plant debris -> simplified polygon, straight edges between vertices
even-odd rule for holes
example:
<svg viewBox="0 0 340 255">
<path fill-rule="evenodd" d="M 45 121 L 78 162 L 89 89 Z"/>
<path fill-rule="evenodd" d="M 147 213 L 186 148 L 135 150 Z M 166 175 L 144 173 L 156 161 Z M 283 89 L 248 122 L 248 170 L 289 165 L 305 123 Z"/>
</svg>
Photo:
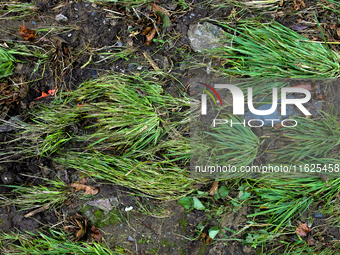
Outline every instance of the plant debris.
<svg viewBox="0 0 340 255">
<path fill-rule="evenodd" d="M 211 196 L 214 196 L 216 191 L 217 193 L 218 191 L 218 183 L 220 182 L 216 181 L 215 181 L 212 186 L 209 192 L 210 197 Z"/>
<path fill-rule="evenodd" d="M 93 225 L 90 230 L 92 232 L 91 235 L 94 239 L 95 241 L 100 242 L 102 241 L 102 236 L 98 228 L 97 228 Z"/>
<path fill-rule="evenodd" d="M 83 190 L 85 191 L 84 195 L 86 196 L 87 195 L 95 195 L 97 194 L 99 190 L 98 189 L 91 186 L 82 184 L 76 182 L 70 185 L 70 186 L 76 189 L 75 192 L 81 191 Z"/>
<path fill-rule="evenodd" d="M 22 37 L 26 40 L 33 41 L 35 38 L 35 31 L 28 28 L 27 29 L 25 25 L 21 25 L 20 30 L 19 32 Z"/>
<path fill-rule="evenodd" d="M 311 230 L 306 223 L 300 223 L 298 227 L 296 228 L 296 232 L 300 237 L 304 237 L 308 235 L 306 234 L 311 231 Z"/>
</svg>

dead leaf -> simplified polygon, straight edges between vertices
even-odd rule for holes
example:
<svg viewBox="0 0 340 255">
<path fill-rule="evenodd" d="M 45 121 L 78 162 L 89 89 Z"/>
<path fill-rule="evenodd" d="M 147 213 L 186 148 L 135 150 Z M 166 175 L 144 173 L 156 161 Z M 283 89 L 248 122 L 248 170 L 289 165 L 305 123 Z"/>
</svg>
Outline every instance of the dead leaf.
<svg viewBox="0 0 340 255">
<path fill-rule="evenodd" d="M 300 0 L 300 2 L 303 8 L 306 8 L 306 5 L 304 1 L 302 0 Z"/>
<path fill-rule="evenodd" d="M 81 184 L 86 184 L 87 182 L 87 181 L 86 177 L 84 177 L 78 182 Z"/>
<path fill-rule="evenodd" d="M 300 4 L 297 3 L 296 0 L 294 0 L 294 9 L 296 10 L 300 10 Z"/>
<path fill-rule="evenodd" d="M 170 13 L 168 11 L 159 6 L 155 4 L 151 3 L 151 4 L 153 7 L 154 12 L 158 11 L 166 13 L 166 15 L 168 15 L 169 17 Z"/>
<path fill-rule="evenodd" d="M 75 219 L 76 222 L 80 229 L 77 231 L 76 236 L 74 241 L 76 242 L 77 241 L 82 237 L 83 237 L 86 231 L 86 227 L 84 228 L 82 224 L 81 224 L 79 220 Z M 86 226 L 86 222 L 85 220 L 85 224 Z"/>
<path fill-rule="evenodd" d="M 320 100 L 325 101 L 325 99 L 323 95 L 321 94 L 319 94 L 316 99 L 316 100 Z"/>
<path fill-rule="evenodd" d="M 206 243 L 208 246 L 213 239 L 209 236 L 206 238 Z"/>
<path fill-rule="evenodd" d="M 202 231 L 201 236 L 204 240 L 205 239 L 207 235 L 207 233 L 203 232 Z"/>
<path fill-rule="evenodd" d="M 278 123 L 274 125 L 274 130 L 277 130 L 283 127 L 281 123 L 282 122 L 278 122 Z"/>
<path fill-rule="evenodd" d="M 136 89 L 139 95 L 144 96 L 146 96 L 148 94 L 142 90 L 138 87 L 136 87 Z"/>
<path fill-rule="evenodd" d="M 26 40 L 34 40 L 35 38 L 35 31 L 27 28 L 26 29 L 25 25 L 21 25 L 19 32 L 20 35 Z"/>
<path fill-rule="evenodd" d="M 307 225 L 306 223 L 300 223 L 300 224 L 296 229 L 296 233 L 301 237 L 307 236 L 307 233 L 311 231 L 311 230 Z"/>
<path fill-rule="evenodd" d="M 152 27 L 150 26 L 151 27 L 146 27 L 142 32 L 143 35 L 146 35 L 151 31 Z"/>
<path fill-rule="evenodd" d="M 301 88 L 308 89 L 306 90 L 312 91 L 312 85 L 310 84 L 297 84 L 299 85 L 292 86 L 292 88 L 296 87 Z"/>
<path fill-rule="evenodd" d="M 294 30 L 299 30 L 297 31 L 303 30 L 307 28 L 308 28 L 308 26 L 300 24 L 300 23 L 296 24 L 291 28 Z"/>
<path fill-rule="evenodd" d="M 145 44 L 146 46 L 150 45 L 150 44 L 155 36 L 156 32 L 156 30 L 154 27 L 146 36 L 146 40 Z"/>
<path fill-rule="evenodd" d="M 92 232 L 91 235 L 95 240 L 95 241 L 100 242 L 102 241 L 102 236 L 98 228 L 97 228 L 93 225 L 90 230 Z"/>
<path fill-rule="evenodd" d="M 336 30 L 337 32 L 337 34 L 340 38 L 340 28 L 337 28 Z"/>
<path fill-rule="evenodd" d="M 101 209 L 107 211 L 111 211 L 112 209 L 111 203 L 110 203 L 109 199 L 102 199 L 95 201 L 91 201 L 87 203 L 88 205 L 100 208 Z"/>
<path fill-rule="evenodd" d="M 70 186 L 76 189 L 75 192 L 77 192 L 83 190 L 85 191 L 84 195 L 86 196 L 87 195 L 96 195 L 98 193 L 98 189 L 91 186 L 82 184 L 76 182 L 70 185 Z"/>
<path fill-rule="evenodd" d="M 218 192 L 218 183 L 220 182 L 216 181 L 215 181 L 212 186 L 209 192 L 210 197 L 211 196 L 214 196 L 215 195 L 215 191 Z"/>
<path fill-rule="evenodd" d="M 35 100 L 36 100 L 47 97 L 51 95 L 54 95 L 55 94 L 55 90 L 57 89 L 52 89 L 54 90 L 48 90 L 48 93 L 46 93 L 42 91 L 42 96 L 39 97 L 34 99 Z M 38 90 L 37 90 L 38 92 L 40 91 Z"/>
</svg>

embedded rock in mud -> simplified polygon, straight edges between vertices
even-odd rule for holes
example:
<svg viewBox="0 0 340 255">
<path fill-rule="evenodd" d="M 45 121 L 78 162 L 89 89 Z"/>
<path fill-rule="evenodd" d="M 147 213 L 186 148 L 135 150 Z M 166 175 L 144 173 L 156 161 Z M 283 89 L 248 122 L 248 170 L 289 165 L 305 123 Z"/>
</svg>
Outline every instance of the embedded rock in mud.
<svg viewBox="0 0 340 255">
<path fill-rule="evenodd" d="M 221 37 L 222 35 L 223 37 L 223 30 L 219 27 L 210 23 L 206 22 L 202 24 L 199 23 L 190 25 L 188 32 L 188 37 L 190 41 L 191 48 L 196 52 L 201 52 L 205 49 L 211 49 L 223 46 L 219 41 Z"/>
</svg>

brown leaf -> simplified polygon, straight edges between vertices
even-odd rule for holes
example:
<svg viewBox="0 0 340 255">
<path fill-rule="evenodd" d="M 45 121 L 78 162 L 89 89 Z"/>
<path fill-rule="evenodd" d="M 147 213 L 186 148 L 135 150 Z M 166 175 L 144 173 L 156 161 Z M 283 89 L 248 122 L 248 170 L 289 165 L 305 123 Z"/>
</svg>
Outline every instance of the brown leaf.
<svg viewBox="0 0 340 255">
<path fill-rule="evenodd" d="M 97 228 L 93 225 L 90 230 L 92 232 L 91 235 L 95 240 L 95 241 L 100 242 L 102 241 L 102 236 L 98 228 Z"/>
<path fill-rule="evenodd" d="M 300 224 L 296 229 L 296 233 L 301 237 L 307 236 L 307 233 L 311 231 L 311 230 L 307 225 L 306 223 L 300 223 Z"/>
<path fill-rule="evenodd" d="M 206 238 L 206 243 L 208 246 L 213 239 L 209 236 Z"/>
<path fill-rule="evenodd" d="M 311 84 L 299 84 L 291 87 L 295 88 L 293 87 L 295 87 L 307 89 L 307 90 L 312 91 L 312 87 Z"/>
<path fill-rule="evenodd" d="M 145 255 L 145 253 L 142 249 L 141 251 L 141 255 Z"/>
<path fill-rule="evenodd" d="M 302 0 L 300 0 L 300 2 L 303 8 L 306 8 L 306 5 L 304 1 Z"/>
<path fill-rule="evenodd" d="M 151 4 L 153 7 L 154 12 L 159 11 L 166 13 L 166 15 L 170 16 L 168 15 L 170 15 L 168 11 L 159 6 L 155 4 L 151 3 Z"/>
<path fill-rule="evenodd" d="M 84 177 L 78 182 L 81 184 L 86 184 L 87 182 L 87 181 L 86 177 Z M 84 103 L 84 105 L 85 105 L 85 104 Z M 78 107 L 79 107 L 79 106 L 78 105 Z"/>
<path fill-rule="evenodd" d="M 316 241 L 313 237 L 312 239 L 310 239 L 307 241 L 308 245 L 316 245 Z"/>
<path fill-rule="evenodd" d="M 336 30 L 337 32 L 337 34 L 340 38 L 340 28 L 337 28 Z"/>
<path fill-rule="evenodd" d="M 152 27 L 150 26 L 151 27 L 146 27 L 142 32 L 143 35 L 146 35 L 151 31 Z"/>
<path fill-rule="evenodd" d="M 210 197 L 211 196 L 214 196 L 215 195 L 215 191 L 218 192 L 218 181 L 215 181 L 212 186 L 209 192 Z"/>
<path fill-rule="evenodd" d="M 201 236 L 204 240 L 205 239 L 207 235 L 207 233 L 203 232 L 202 231 Z"/>
<path fill-rule="evenodd" d="M 146 36 L 146 40 L 145 44 L 146 46 L 150 45 L 150 44 L 155 36 L 156 32 L 156 30 L 154 27 Z"/>
<path fill-rule="evenodd" d="M 278 123 L 274 125 L 274 130 L 277 130 L 283 127 L 281 123 L 282 122 L 278 122 Z"/>
<path fill-rule="evenodd" d="M 75 220 L 80 229 L 77 231 L 76 236 L 74 241 L 76 242 L 77 241 L 82 237 L 84 236 L 85 232 L 83 225 L 76 219 Z"/>
<path fill-rule="evenodd" d="M 84 195 L 96 195 L 98 193 L 98 189 L 91 186 L 82 184 L 76 182 L 70 185 L 70 186 L 76 189 L 75 192 L 83 190 L 85 191 Z"/>
<path fill-rule="evenodd" d="M 316 99 L 316 100 L 320 100 L 325 101 L 325 97 L 321 94 L 319 94 Z"/>
<path fill-rule="evenodd" d="M 26 40 L 34 40 L 35 38 L 35 31 L 27 28 L 26 29 L 25 25 L 21 25 L 19 32 L 22 37 Z"/>
</svg>

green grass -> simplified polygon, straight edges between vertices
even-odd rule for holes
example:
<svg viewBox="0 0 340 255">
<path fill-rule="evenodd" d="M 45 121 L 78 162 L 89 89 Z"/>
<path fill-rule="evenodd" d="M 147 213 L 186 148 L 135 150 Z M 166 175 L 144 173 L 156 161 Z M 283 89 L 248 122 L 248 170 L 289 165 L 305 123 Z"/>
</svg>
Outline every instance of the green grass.
<svg viewBox="0 0 340 255">
<path fill-rule="evenodd" d="M 308 119 L 304 117 L 294 117 L 298 123 L 296 127 L 288 129 L 282 136 L 282 140 L 288 142 L 288 144 L 280 148 L 268 152 L 272 154 L 273 161 L 276 163 L 303 165 L 307 164 L 310 165 L 316 162 L 323 165 L 326 164 L 339 164 L 340 160 L 338 153 L 340 146 L 340 124 L 337 119 L 336 114 L 335 116 L 332 111 L 330 114 L 324 113 L 320 113 L 320 117 L 313 119 Z"/>
<path fill-rule="evenodd" d="M 12 71 L 16 62 L 16 60 L 15 58 L 10 51 L 0 46 L 0 78 L 11 75 L 12 73 Z"/>
<path fill-rule="evenodd" d="M 67 186 L 59 180 L 45 180 L 47 184 L 36 186 L 28 186 L 4 185 L 4 186 L 12 188 L 11 194 L 3 195 L 1 197 L 0 204 L 5 205 L 17 206 L 22 210 L 34 209 L 40 207 L 50 205 L 51 208 L 54 205 L 60 205 L 70 196 L 70 192 Z M 15 198 L 9 198 L 14 195 Z"/>
<path fill-rule="evenodd" d="M 207 51 L 212 55 L 220 59 L 224 62 L 226 67 L 221 69 L 225 74 L 233 76 L 267 77 L 284 78 L 325 78 L 338 77 L 340 68 L 339 65 L 340 56 L 336 52 L 319 43 L 315 43 L 286 27 L 276 22 L 263 23 L 253 20 L 245 20 L 237 21 L 237 28 L 221 23 L 219 24 L 231 32 L 226 34 L 222 41 L 226 46 L 222 48 L 218 48 Z"/>
<path fill-rule="evenodd" d="M 7 20 L 12 19 L 16 19 L 21 20 L 29 16 L 31 16 L 35 15 L 38 10 L 38 8 L 32 3 L 25 3 L 13 1 L 3 2 L 2 7 L 0 11 L 0 20 L 5 19 Z"/>
<path fill-rule="evenodd" d="M 95 242 L 91 243 L 79 242 L 72 242 L 70 239 L 68 234 L 54 230 L 49 230 L 49 233 L 43 233 L 38 231 L 38 234 L 34 234 L 29 232 L 23 233 L 6 233 L 2 234 L 2 249 L 5 254 L 25 254 L 38 255 L 47 254 L 72 254 L 76 255 L 80 254 L 99 255 L 112 255 L 123 254 L 116 249 L 114 249 L 118 251 L 113 251 L 104 244 L 99 243 Z M 11 242 L 5 246 L 5 248 L 3 244 L 7 242 Z M 21 244 L 16 244 L 19 242 Z"/>
</svg>

